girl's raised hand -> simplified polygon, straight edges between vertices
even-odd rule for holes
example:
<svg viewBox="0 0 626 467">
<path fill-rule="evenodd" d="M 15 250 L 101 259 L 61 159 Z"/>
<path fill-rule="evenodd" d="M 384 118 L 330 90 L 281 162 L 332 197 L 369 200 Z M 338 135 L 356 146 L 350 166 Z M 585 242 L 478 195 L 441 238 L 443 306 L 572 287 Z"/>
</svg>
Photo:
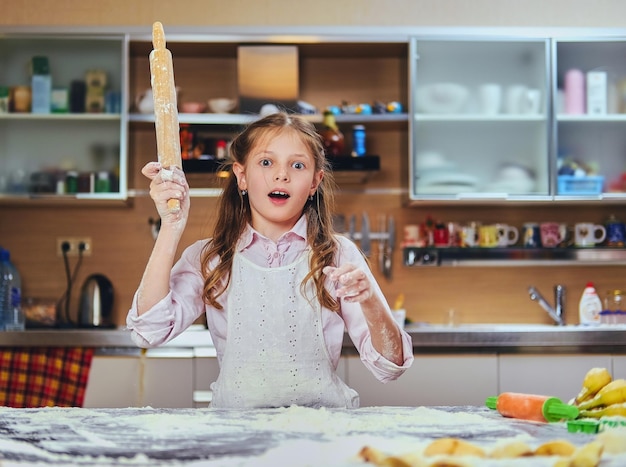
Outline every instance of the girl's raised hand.
<svg viewBox="0 0 626 467">
<path fill-rule="evenodd" d="M 151 180 L 150 187 L 150 195 L 154 202 L 162 222 L 162 228 L 164 224 L 179 225 L 185 225 L 189 210 L 189 188 L 184 173 L 181 169 L 175 168 L 172 170 L 164 169 L 159 162 L 152 161 L 145 165 L 142 169 L 142 174 Z M 178 199 L 180 202 L 180 210 L 174 211 L 167 208 L 167 201 L 170 199 Z"/>
<path fill-rule="evenodd" d="M 330 280 L 336 284 L 336 289 L 337 297 L 340 297 L 349 302 L 363 302 L 372 296 L 372 291 L 371 284 L 368 277 L 362 269 L 358 268 L 354 265 L 349 263 L 341 266 L 339 268 L 328 266 L 323 269 L 323 273 L 327 275 Z"/>
</svg>

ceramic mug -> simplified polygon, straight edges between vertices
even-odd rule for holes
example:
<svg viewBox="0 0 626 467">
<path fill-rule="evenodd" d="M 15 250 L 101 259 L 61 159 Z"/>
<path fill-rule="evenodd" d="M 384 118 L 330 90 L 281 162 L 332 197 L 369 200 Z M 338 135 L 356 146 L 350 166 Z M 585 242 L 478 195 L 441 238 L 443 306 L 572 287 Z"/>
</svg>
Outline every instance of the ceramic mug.
<svg viewBox="0 0 626 467">
<path fill-rule="evenodd" d="M 540 227 L 538 223 L 528 222 L 530 223 L 524 223 L 522 228 L 523 234 L 523 243 L 524 247 L 531 248 L 537 248 L 541 247 L 541 236 Z"/>
<path fill-rule="evenodd" d="M 497 239 L 499 247 L 506 247 L 514 245 L 518 241 L 519 237 L 519 232 L 516 227 L 505 224 L 495 224 L 497 232 Z"/>
<path fill-rule="evenodd" d="M 495 83 L 485 83 L 479 87 L 479 93 L 480 109 L 483 114 L 488 115 L 494 115 L 500 113 L 502 98 L 502 86 Z"/>
<path fill-rule="evenodd" d="M 494 225 L 481 225 L 479 228 L 479 246 L 486 248 L 493 248 L 498 247 L 499 243 L 498 234 L 498 228 Z"/>
<path fill-rule="evenodd" d="M 522 95 L 520 106 L 521 113 L 526 114 L 530 114 L 535 115 L 540 113 L 542 100 L 541 99 L 542 95 L 540 89 L 527 89 Z"/>
<path fill-rule="evenodd" d="M 606 237 L 606 230 L 604 226 L 592 223 L 577 223 L 574 230 L 576 247 L 592 247 L 604 241 Z"/>
<path fill-rule="evenodd" d="M 460 234 L 460 247 L 475 247 L 479 245 L 479 235 L 478 226 L 473 224 L 469 224 L 461 227 Z"/>
<path fill-rule="evenodd" d="M 31 112 L 32 97 L 31 88 L 32 87 L 22 85 L 11 88 L 11 94 L 9 99 L 11 108 L 13 112 L 22 113 L 26 113 Z"/>
<path fill-rule="evenodd" d="M 433 232 L 433 241 L 435 247 L 450 247 L 450 234 L 447 225 L 443 224 L 437 224 Z"/>
<path fill-rule="evenodd" d="M 540 224 L 541 242 L 542 246 L 550 248 L 555 247 L 565 240 L 562 229 L 560 224 L 556 222 L 543 222 Z"/>
<path fill-rule="evenodd" d="M 524 97 L 526 93 L 528 88 L 526 86 L 519 84 L 515 84 L 507 87 L 505 94 L 504 106 L 506 114 L 519 114 L 523 112 L 523 106 Z"/>
<path fill-rule="evenodd" d="M 607 245 L 611 247 L 623 247 L 626 243 L 626 226 L 624 223 L 617 221 L 612 221 L 605 224 L 606 232 L 606 237 Z"/>
<path fill-rule="evenodd" d="M 403 230 L 404 234 L 402 243 L 403 247 L 418 247 L 423 246 L 424 242 L 420 240 L 420 229 L 419 225 L 411 224 L 409 225 L 405 225 Z"/>
</svg>

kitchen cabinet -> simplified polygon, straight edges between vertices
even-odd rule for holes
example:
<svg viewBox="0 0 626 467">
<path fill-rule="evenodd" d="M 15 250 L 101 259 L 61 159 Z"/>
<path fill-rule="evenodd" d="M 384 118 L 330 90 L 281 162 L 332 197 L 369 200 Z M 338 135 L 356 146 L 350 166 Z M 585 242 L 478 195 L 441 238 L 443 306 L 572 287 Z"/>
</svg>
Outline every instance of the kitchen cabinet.
<svg viewBox="0 0 626 467">
<path fill-rule="evenodd" d="M 398 380 L 383 384 L 377 381 L 356 355 L 344 357 L 346 368 L 346 383 L 360 394 L 361 406 L 417 406 L 456 405 L 483 405 L 486 397 L 498 393 L 498 359 L 496 354 L 478 355 L 461 355 L 416 355 L 412 365 Z"/>
<path fill-rule="evenodd" d="M 102 71 L 106 78 L 106 86 L 94 92 L 104 101 L 109 99 L 108 111 L 86 112 L 20 113 L 14 112 L 0 113 L 0 162 L 4 166 L 0 180 L 0 202 L 18 202 L 25 199 L 31 202 L 33 198 L 58 201 L 79 199 L 95 201 L 110 200 L 124 200 L 127 196 L 127 120 L 126 116 L 127 60 L 127 35 L 89 35 L 5 34 L 0 39 L 0 87 L 31 86 L 30 65 L 33 56 L 43 56 L 48 58 L 53 91 L 70 95 L 74 102 L 84 103 L 86 98 L 79 99 L 81 92 L 88 95 L 89 88 L 85 91 L 87 72 Z M 70 170 L 78 172 L 78 193 L 59 194 Z M 100 172 L 109 185 L 100 192 L 95 192 L 96 181 Z"/>
<path fill-rule="evenodd" d="M 98 354 L 93 357 L 85 394 L 83 406 L 87 408 L 118 408 L 138 406 L 142 406 L 141 392 L 143 384 L 142 377 L 142 360 L 139 355 L 139 348 L 121 352 L 115 349 L 103 354 Z"/>
<path fill-rule="evenodd" d="M 598 367 L 611 369 L 613 364 L 612 356 L 607 354 L 587 355 L 569 354 L 571 355 L 499 355 L 499 392 L 516 392 L 547 395 L 557 397 L 566 402 L 577 395 L 586 374 L 591 368 Z"/>
<path fill-rule="evenodd" d="M 626 51 L 626 40 L 621 38 L 591 37 L 557 38 L 553 46 L 553 86 L 557 91 L 554 95 L 555 120 L 554 125 L 555 141 L 553 150 L 558 157 L 559 166 L 573 160 L 578 166 L 591 170 L 593 177 L 590 182 L 599 177 L 599 183 L 587 187 L 593 191 L 586 196 L 601 199 L 623 199 L 626 188 L 626 183 L 623 179 L 626 141 L 626 70 L 623 61 Z M 572 198 L 572 194 L 557 188 L 556 200 Z M 573 80 L 577 75 L 583 82 Z"/>
<path fill-rule="evenodd" d="M 317 113 L 304 116 L 321 129 L 322 119 L 321 111 L 330 105 L 354 108 L 360 104 L 399 102 L 405 105 L 407 101 L 407 42 L 396 37 L 380 37 L 320 36 L 314 43 L 303 36 L 274 34 L 249 36 L 243 35 L 234 36 L 222 35 L 169 35 L 167 45 L 173 56 L 176 83 L 179 88 L 179 107 L 189 102 L 206 103 L 209 99 L 221 97 L 237 99 L 240 92 L 238 70 L 240 46 L 253 44 L 259 46 L 297 46 L 298 99 L 316 109 Z M 384 141 L 388 132 L 407 134 L 408 124 L 407 113 L 360 114 L 354 110 L 337 116 L 336 120 L 346 139 L 347 157 L 352 146 L 351 129 L 354 124 L 363 124 L 367 131 L 367 158 L 343 158 L 342 164 L 336 165 L 335 175 L 339 183 L 361 183 L 368 180 L 371 174 L 379 170 L 388 148 Z M 203 156 L 209 159 L 216 156 L 216 145 L 219 140 L 227 140 L 258 116 L 238 105 L 232 113 L 179 113 L 179 121 L 192 135 L 191 150 L 204 148 Z M 150 86 L 149 63 L 148 56 L 152 48 L 151 37 L 133 36 L 130 42 L 130 133 L 134 136 L 144 135 L 149 138 L 154 129 L 154 115 L 139 112 L 137 105 L 132 105 Z M 190 159 L 183 162 L 190 182 L 192 196 L 215 196 L 220 192 L 212 189 L 219 184 L 205 176 L 195 176 L 197 172 L 207 172 L 215 169 L 211 160 Z M 137 145 L 132 151 L 147 151 L 146 147 Z"/>
<path fill-rule="evenodd" d="M 626 356 L 622 355 L 614 355 L 612 359 L 613 366 L 612 367 L 612 373 L 613 379 L 626 379 Z"/>
<path fill-rule="evenodd" d="M 143 362 L 143 385 L 141 393 L 141 405 L 146 406 L 166 408 L 180 408 L 193 407 L 193 396 L 194 368 L 193 349 L 183 348 L 160 347 L 147 350 Z"/>
<path fill-rule="evenodd" d="M 166 408 L 178 408 L 193 407 L 194 378 L 194 352 L 192 348 L 178 348 L 166 346 L 147 350 L 143 352 L 139 349 L 111 349 L 95 355 L 93 359 L 85 395 L 84 407 L 101 408 L 141 407 L 146 406 Z"/>
<path fill-rule="evenodd" d="M 490 200 L 546 200 L 550 193 L 549 134 L 550 125 L 549 42 L 548 38 L 464 37 L 429 38 L 416 36 L 410 39 L 410 80 L 412 92 L 410 198 L 416 201 L 476 200 L 482 202 Z"/>
<path fill-rule="evenodd" d="M 501 201 L 526 203 L 549 201 L 563 202 L 624 200 L 626 184 L 623 180 L 626 110 L 625 100 L 626 70 L 621 64 L 626 50 L 626 41 L 599 33 L 595 36 L 577 37 L 564 36 L 546 37 L 459 37 L 432 38 L 417 36 L 411 38 L 410 80 L 412 84 L 410 200 L 415 204 L 451 201 L 482 204 Z M 580 74 L 580 90 L 574 94 L 572 82 L 565 78 L 572 69 Z M 576 109 L 568 105 L 573 97 L 580 97 L 582 109 Z"/>
</svg>

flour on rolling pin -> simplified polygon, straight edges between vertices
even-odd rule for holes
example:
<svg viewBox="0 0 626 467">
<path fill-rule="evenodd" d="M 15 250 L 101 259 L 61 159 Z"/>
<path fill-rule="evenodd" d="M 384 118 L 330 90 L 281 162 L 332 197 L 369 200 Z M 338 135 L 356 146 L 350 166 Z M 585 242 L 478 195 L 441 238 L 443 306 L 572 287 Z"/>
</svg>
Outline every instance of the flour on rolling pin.
<svg viewBox="0 0 626 467">
<path fill-rule="evenodd" d="M 182 168 L 176 89 L 174 79 L 172 55 L 167 48 L 162 24 L 156 21 L 153 25 L 153 48 L 149 56 L 151 76 L 151 85 L 153 92 L 158 159 L 164 169 Z M 180 201 L 172 198 L 168 203 L 168 208 L 173 211 L 180 210 Z"/>
</svg>

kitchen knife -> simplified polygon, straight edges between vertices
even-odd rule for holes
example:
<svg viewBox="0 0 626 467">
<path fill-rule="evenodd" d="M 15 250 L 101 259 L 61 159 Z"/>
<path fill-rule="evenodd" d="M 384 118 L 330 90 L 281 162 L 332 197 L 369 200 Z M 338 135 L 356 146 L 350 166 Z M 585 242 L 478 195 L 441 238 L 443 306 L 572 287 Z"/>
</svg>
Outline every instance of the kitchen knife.
<svg viewBox="0 0 626 467">
<path fill-rule="evenodd" d="M 356 215 L 352 214 L 350 217 L 349 222 L 349 238 L 353 241 L 355 240 L 356 226 Z"/>
<path fill-rule="evenodd" d="M 385 275 L 386 253 L 387 248 L 386 241 L 385 233 L 386 229 L 386 218 L 385 214 L 379 214 L 378 217 L 378 230 L 379 234 L 378 245 L 378 253 L 379 269 L 382 274 Z"/>
<path fill-rule="evenodd" d="M 370 256 L 371 252 L 370 226 L 368 214 L 364 212 L 362 216 L 361 233 L 361 249 L 364 255 L 368 257 Z"/>
<path fill-rule="evenodd" d="M 391 280 L 392 274 L 392 263 L 393 253 L 395 246 L 395 222 L 394 217 L 390 216 L 387 230 L 388 238 L 386 244 L 384 272 L 385 277 Z"/>
</svg>

